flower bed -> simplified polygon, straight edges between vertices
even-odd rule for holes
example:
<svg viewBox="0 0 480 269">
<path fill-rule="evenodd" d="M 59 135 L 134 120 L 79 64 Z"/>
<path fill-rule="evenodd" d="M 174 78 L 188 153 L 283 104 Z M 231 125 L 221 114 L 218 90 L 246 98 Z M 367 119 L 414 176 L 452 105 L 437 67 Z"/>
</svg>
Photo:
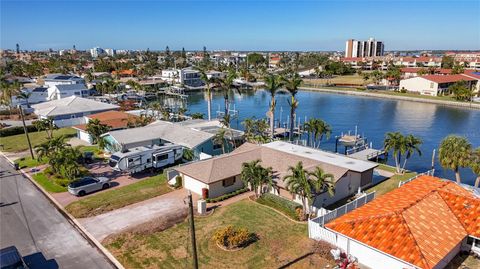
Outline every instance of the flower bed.
<svg viewBox="0 0 480 269">
<path fill-rule="evenodd" d="M 237 228 L 230 225 L 223 228 L 218 229 L 214 234 L 212 238 L 219 247 L 225 250 L 236 250 L 240 249 L 257 240 L 257 236 L 253 233 L 251 233 L 245 228 Z"/>
<path fill-rule="evenodd" d="M 289 217 L 294 220 L 300 220 L 299 216 L 303 207 L 299 204 L 281 197 L 270 193 L 265 193 L 254 201 L 261 204 L 266 205 L 275 209 L 283 213 Z"/>
</svg>

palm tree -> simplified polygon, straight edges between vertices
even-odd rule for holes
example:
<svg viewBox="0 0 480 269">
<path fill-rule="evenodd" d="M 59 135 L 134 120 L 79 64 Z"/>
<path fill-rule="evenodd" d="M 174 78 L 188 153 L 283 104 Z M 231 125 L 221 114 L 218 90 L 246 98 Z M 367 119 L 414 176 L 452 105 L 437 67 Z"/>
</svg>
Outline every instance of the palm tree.
<svg viewBox="0 0 480 269">
<path fill-rule="evenodd" d="M 230 114 L 225 114 L 220 120 L 220 124 L 224 127 L 226 128 L 230 128 L 231 117 Z"/>
<path fill-rule="evenodd" d="M 302 162 L 298 162 L 295 166 L 291 166 L 288 168 L 289 174 L 284 177 L 285 184 L 287 189 L 292 195 L 296 195 L 300 196 L 304 210 L 304 214 L 309 214 L 309 205 L 308 203 L 314 193 L 314 184 L 309 178 L 308 172 L 304 168 Z"/>
<path fill-rule="evenodd" d="M 25 100 L 27 107 L 30 107 L 29 100 L 30 97 L 32 93 L 30 92 L 23 91 L 21 92 L 17 95 L 17 97 L 18 99 Z"/>
<path fill-rule="evenodd" d="M 256 197 L 258 197 L 258 190 L 260 187 L 260 193 L 263 193 L 264 186 L 273 187 L 273 181 L 272 176 L 273 172 L 271 167 L 267 168 L 262 167 L 259 160 L 254 160 L 249 162 L 244 162 L 242 165 L 241 178 L 245 185 L 249 185 L 254 192 Z"/>
<path fill-rule="evenodd" d="M 205 84 L 205 88 L 207 96 L 207 112 L 209 122 L 211 119 L 211 103 L 212 95 L 211 90 L 212 88 L 212 84 L 214 84 L 217 82 L 216 78 L 215 78 L 211 76 L 209 77 L 204 70 L 200 70 L 200 76 L 201 80 L 203 80 Z"/>
<path fill-rule="evenodd" d="M 225 153 L 225 145 L 226 135 L 227 129 L 223 128 L 218 129 L 217 133 L 214 135 L 213 139 L 213 143 L 217 145 L 221 145 L 222 147 L 222 151 L 224 155 Z"/>
<path fill-rule="evenodd" d="M 275 96 L 278 89 L 282 87 L 283 83 L 280 76 L 271 73 L 264 77 L 265 85 L 265 90 L 270 93 L 271 97 L 270 108 L 269 112 L 270 120 L 270 133 L 271 137 L 274 137 L 275 121 L 275 109 L 276 103 Z"/>
<path fill-rule="evenodd" d="M 104 147 L 103 138 L 102 140 L 101 135 L 106 133 L 110 130 L 110 126 L 109 126 L 105 124 L 101 123 L 99 119 L 92 119 L 90 120 L 89 120 L 86 126 L 86 130 L 88 133 L 92 138 L 92 142 L 93 144 L 97 144 L 98 142 L 99 147 L 102 148 Z"/>
<path fill-rule="evenodd" d="M 335 192 L 335 190 L 334 175 L 325 172 L 322 168 L 317 166 L 318 167 L 315 167 L 314 171 L 307 173 L 314 179 L 313 185 L 315 190 L 320 192 L 326 190 L 329 194 L 330 196 L 334 196 Z"/>
<path fill-rule="evenodd" d="M 313 146 L 313 142 L 312 140 L 313 134 L 315 130 L 316 123 L 316 119 L 312 118 L 305 122 L 304 125 L 304 129 L 307 133 L 307 145 L 312 146 Z"/>
<path fill-rule="evenodd" d="M 55 125 L 52 117 L 48 117 L 48 118 L 41 119 L 33 122 L 33 124 L 39 132 L 40 131 L 45 131 L 47 135 L 48 139 L 52 139 L 53 135 L 53 131 L 57 128 Z"/>
<path fill-rule="evenodd" d="M 284 77 L 282 78 L 284 86 L 288 90 L 291 95 L 291 100 L 289 101 L 290 109 L 290 120 L 289 118 L 290 123 L 289 140 L 291 141 L 293 140 L 294 124 L 295 112 L 298 106 L 298 101 L 295 97 L 298 92 L 298 87 L 302 84 L 302 80 L 298 74 L 299 73 L 293 73 L 295 74 L 288 76 L 290 77 Z"/>
<path fill-rule="evenodd" d="M 236 77 L 236 73 L 232 68 L 224 78 L 218 79 L 218 83 L 220 88 L 223 90 L 225 107 L 225 114 L 229 114 L 229 93 L 233 86 L 233 82 Z"/>
<path fill-rule="evenodd" d="M 472 146 L 468 140 L 464 137 L 451 135 L 443 139 L 440 145 L 439 152 L 439 160 L 442 167 L 446 168 L 451 169 L 455 172 L 455 176 L 457 183 L 461 183 L 461 179 L 459 171 L 459 167 L 465 167 L 469 166 L 471 159 Z"/>
<path fill-rule="evenodd" d="M 255 119 L 251 118 L 246 118 L 242 123 L 242 124 L 244 127 L 244 132 L 246 140 L 248 141 L 252 140 L 253 137 L 255 132 Z"/>
<path fill-rule="evenodd" d="M 410 134 L 406 136 L 405 137 L 405 141 L 406 155 L 404 161 L 403 168 L 402 166 L 402 171 L 405 171 L 405 167 L 408 159 L 409 159 L 416 151 L 420 157 L 422 153 L 420 149 L 420 145 L 423 143 L 421 139 L 411 134 Z"/>
<path fill-rule="evenodd" d="M 395 162 L 396 168 L 396 172 L 399 173 L 401 172 L 400 165 L 401 160 L 401 156 L 406 152 L 406 147 L 405 138 L 401 133 L 397 132 L 389 132 L 388 134 L 387 132 L 384 142 L 384 148 L 386 152 L 393 150 L 393 154 Z"/>
<path fill-rule="evenodd" d="M 470 166 L 472 170 L 477 176 L 474 186 L 478 188 L 480 184 L 480 147 L 476 149 L 475 149 L 472 154 L 473 155 L 472 158 L 470 165 Z"/>
<path fill-rule="evenodd" d="M 319 148 L 324 135 L 329 139 L 331 134 L 332 130 L 329 124 L 328 124 L 324 121 L 320 119 L 317 119 L 316 122 L 314 136 L 314 137 L 316 141 L 317 137 L 319 138 L 317 147 Z"/>
</svg>

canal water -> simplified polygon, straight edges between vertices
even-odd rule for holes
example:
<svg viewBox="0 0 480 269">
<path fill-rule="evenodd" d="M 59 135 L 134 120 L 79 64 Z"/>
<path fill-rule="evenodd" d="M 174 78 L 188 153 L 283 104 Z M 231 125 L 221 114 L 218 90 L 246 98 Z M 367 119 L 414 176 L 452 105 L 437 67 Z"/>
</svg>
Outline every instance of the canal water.
<svg viewBox="0 0 480 269">
<path fill-rule="evenodd" d="M 413 134 L 423 139 L 422 156 L 415 155 L 407 161 L 406 169 L 421 172 L 430 170 L 433 149 L 438 149 L 441 140 L 449 134 L 455 134 L 467 137 L 474 147 L 480 147 L 480 110 L 474 110 L 408 101 L 403 101 L 308 91 L 301 91 L 296 95 L 300 105 L 297 110 L 297 117 L 303 122 L 305 118 L 321 118 L 331 125 L 333 133 L 329 140 L 322 142 L 321 149 L 335 151 L 335 136 L 350 131 L 354 132 L 356 126 L 358 126 L 359 133 L 364 135 L 372 143 L 374 148 L 382 148 L 385 132 L 398 131 L 404 134 Z M 248 117 L 264 118 L 269 106 L 270 96 L 266 91 L 257 91 L 239 94 L 237 93 L 232 96 L 231 107 L 239 111 L 239 118 L 232 121 L 232 127 L 242 129 L 241 122 Z M 201 112 L 207 115 L 207 103 L 203 92 L 191 92 L 188 101 L 188 113 Z M 277 94 L 276 119 L 286 123 L 289 113 L 288 94 Z M 223 95 L 217 91 L 212 98 L 212 117 L 215 117 L 217 110 L 223 111 L 224 105 Z M 454 179 L 453 172 L 443 169 L 438 163 L 438 153 L 435 162 L 436 176 Z M 462 169 L 461 174 L 463 183 L 473 184 L 475 176 L 470 169 Z M 389 158 L 388 163 L 394 164 L 393 158 Z"/>
</svg>

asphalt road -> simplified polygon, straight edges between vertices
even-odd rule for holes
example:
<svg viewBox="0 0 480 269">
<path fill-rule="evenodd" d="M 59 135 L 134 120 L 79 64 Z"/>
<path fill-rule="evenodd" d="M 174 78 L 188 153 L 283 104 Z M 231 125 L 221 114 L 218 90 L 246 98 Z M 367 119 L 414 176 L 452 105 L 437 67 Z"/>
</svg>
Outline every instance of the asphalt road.
<svg viewBox="0 0 480 269">
<path fill-rule="evenodd" d="M 17 173 L 4 157 L 0 155 L 0 248 L 15 245 L 28 262 L 32 262 L 31 268 L 66 268 L 70 269 L 83 268 L 113 268 L 106 258 L 84 238 L 28 179 Z"/>
</svg>

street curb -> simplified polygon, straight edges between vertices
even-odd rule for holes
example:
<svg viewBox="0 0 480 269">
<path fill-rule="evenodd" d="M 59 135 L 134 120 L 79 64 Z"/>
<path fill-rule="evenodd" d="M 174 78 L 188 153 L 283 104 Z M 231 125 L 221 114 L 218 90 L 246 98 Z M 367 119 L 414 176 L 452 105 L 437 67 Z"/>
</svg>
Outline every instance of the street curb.
<svg viewBox="0 0 480 269">
<path fill-rule="evenodd" d="M 30 182 L 34 184 L 34 186 L 42 192 L 42 193 L 71 224 L 91 245 L 99 250 L 115 268 L 120 269 L 125 269 L 123 265 L 96 239 L 70 214 L 46 191 L 26 172 L 22 168 L 18 171 L 20 171 L 24 177 L 28 178 Z M 15 163 L 9 159 L 4 153 L 0 151 L 0 155 L 2 155 L 9 162 L 13 165 Z"/>
</svg>

